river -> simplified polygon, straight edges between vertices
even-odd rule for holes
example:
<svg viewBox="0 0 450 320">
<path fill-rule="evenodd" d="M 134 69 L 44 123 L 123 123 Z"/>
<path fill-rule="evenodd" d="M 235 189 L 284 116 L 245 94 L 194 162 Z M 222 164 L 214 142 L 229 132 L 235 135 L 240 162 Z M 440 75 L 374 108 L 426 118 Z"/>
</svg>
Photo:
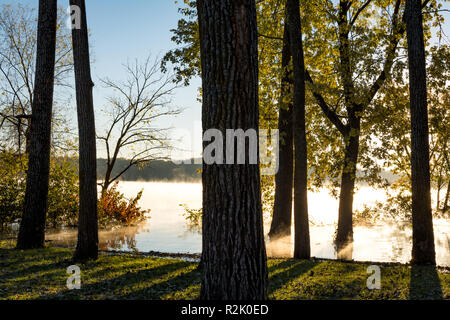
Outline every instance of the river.
<svg viewBox="0 0 450 320">
<path fill-rule="evenodd" d="M 173 253 L 201 253 L 201 234 L 197 231 L 188 229 L 184 215 L 184 209 L 180 205 L 185 204 L 190 208 L 196 209 L 201 207 L 202 197 L 202 185 L 198 183 L 130 182 L 119 182 L 119 190 L 129 197 L 133 197 L 142 189 L 144 190 L 140 205 L 146 209 L 150 209 L 149 218 L 139 226 L 118 228 L 114 230 L 100 231 L 100 247 L 105 250 L 137 251 L 142 252 L 155 251 Z M 329 195 L 328 191 L 324 190 L 317 193 L 309 193 L 308 197 L 310 221 L 311 255 L 318 258 L 341 258 L 362 261 L 393 262 L 407 263 L 411 258 L 411 227 L 394 223 L 368 226 L 358 225 L 354 226 L 354 240 L 353 245 L 343 249 L 338 254 L 333 242 L 334 233 L 336 228 L 338 201 Z M 441 219 L 435 219 L 434 225 L 437 265 L 450 266 L 450 221 Z M 354 208 L 361 209 L 364 204 L 370 204 L 377 200 L 382 201 L 385 197 L 383 191 L 362 186 L 355 195 Z M 268 256 L 279 257 L 288 257 L 292 255 L 292 239 L 287 239 L 274 243 L 268 242 L 267 248 Z M 76 230 L 48 234 L 46 239 L 57 245 L 73 247 L 76 241 Z M 265 221 L 265 233 L 269 231 L 270 221 Z"/>
</svg>

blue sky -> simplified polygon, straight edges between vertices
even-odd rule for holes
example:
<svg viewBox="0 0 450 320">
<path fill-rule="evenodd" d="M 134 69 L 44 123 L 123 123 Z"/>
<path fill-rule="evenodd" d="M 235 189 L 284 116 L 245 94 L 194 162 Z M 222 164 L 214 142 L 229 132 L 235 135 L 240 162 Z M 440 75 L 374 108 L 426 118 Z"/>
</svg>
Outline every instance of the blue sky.
<svg viewBox="0 0 450 320">
<path fill-rule="evenodd" d="M 107 77 L 115 81 L 124 79 L 122 64 L 135 59 L 143 60 L 149 55 L 161 57 L 168 51 L 176 46 L 171 40 L 172 34 L 170 30 L 176 28 L 178 20 L 181 16 L 178 11 L 179 4 L 172 0 L 86 0 L 88 25 L 90 32 L 90 44 L 92 48 L 92 57 L 94 62 L 91 66 L 93 80 L 96 85 L 94 89 L 94 104 L 97 111 L 96 116 L 97 131 L 105 130 L 104 123 L 107 119 L 101 115 L 100 109 L 105 105 L 105 98 L 110 92 L 102 88 L 99 79 Z M 158 121 L 158 127 L 173 127 L 173 137 L 177 139 L 182 135 L 189 135 L 197 126 L 197 131 L 201 130 L 199 123 L 201 119 L 201 104 L 197 101 L 198 95 L 198 89 L 201 85 L 201 81 L 197 78 L 192 81 L 190 86 L 178 89 L 172 99 L 173 106 L 184 108 L 183 113 L 177 116 Z M 199 156 L 201 148 L 201 140 L 187 138 L 181 143 L 176 143 L 176 146 L 185 150 L 194 149 L 194 156 Z M 72 124 L 76 129 L 76 116 L 75 101 L 73 101 L 69 117 L 73 120 Z M 36 8 L 39 0 L 20 0 L 21 4 Z M 58 7 L 68 8 L 70 0 L 58 0 Z M 0 4 L 13 4 L 16 0 L 0 0 Z M 174 157 L 190 157 L 192 153 L 184 154 L 177 153 Z M 104 156 L 101 146 L 99 144 L 99 156 Z M 197 142 L 192 147 L 190 140 Z"/>
<path fill-rule="evenodd" d="M 86 0 L 88 24 L 91 34 L 90 43 L 92 47 L 94 62 L 92 66 L 93 81 L 97 84 L 94 89 L 94 96 L 95 108 L 99 111 L 105 103 L 106 92 L 99 83 L 99 79 L 108 77 L 114 80 L 122 80 L 124 75 L 121 66 L 129 60 L 143 59 L 151 53 L 154 56 L 162 56 L 176 45 L 170 41 L 172 34 L 170 30 L 176 28 L 177 20 L 181 17 L 177 10 L 180 4 L 176 4 L 174 0 Z M 174 105 L 186 109 L 183 113 L 175 118 L 164 120 L 157 126 L 172 127 L 176 128 L 174 135 L 177 139 L 182 135 L 190 136 L 176 146 L 186 149 L 194 149 L 194 156 L 200 155 L 201 145 L 201 105 L 197 100 L 198 88 L 201 84 L 200 79 L 194 79 L 190 86 L 177 90 L 172 100 Z M 103 124 L 106 119 L 97 112 L 97 131 L 104 130 Z M 38 0 L 19 0 L 21 4 L 25 4 L 34 7 L 38 5 Z M 75 101 L 73 102 L 71 113 L 74 127 L 76 127 Z M 63 8 L 67 8 L 70 0 L 59 0 L 58 5 Z M 450 25 L 447 21 L 444 29 L 445 33 L 450 37 Z M 16 2 L 18 0 L 0 0 L 0 4 Z M 190 153 L 176 156 L 179 157 L 190 157 Z M 450 19 L 450 13 L 444 13 L 445 19 Z M 448 1 L 444 8 L 450 9 Z M 104 156 L 100 147 L 99 156 Z M 195 141 L 194 146 L 190 140 Z M 183 0 L 179 0 L 182 4 Z"/>
<path fill-rule="evenodd" d="M 174 0 L 88 0 L 86 2 L 89 27 L 91 31 L 91 43 L 95 61 L 92 67 L 93 79 L 108 77 L 112 79 L 123 79 L 121 64 L 136 58 L 141 60 L 146 58 L 149 54 L 162 57 L 167 51 L 175 47 L 174 43 L 170 40 L 172 36 L 170 30 L 176 28 L 179 17 L 178 6 Z M 198 88 L 201 84 L 200 79 L 195 79 L 189 87 L 178 89 L 172 100 L 175 106 L 183 108 L 184 112 L 175 118 L 161 120 L 158 126 L 175 128 L 172 132 L 175 139 L 193 132 L 195 123 L 201 121 L 201 105 L 197 100 Z M 194 155 L 199 156 L 201 148 L 201 140 L 196 139 L 196 144 L 192 146 L 187 136 L 181 144 L 175 146 L 185 149 L 194 149 Z M 96 106 L 104 104 L 104 95 L 100 87 L 94 91 Z M 64 7 L 68 5 L 68 1 L 59 1 L 60 5 Z M 191 157 L 187 153 L 186 155 L 176 157 Z"/>
</svg>

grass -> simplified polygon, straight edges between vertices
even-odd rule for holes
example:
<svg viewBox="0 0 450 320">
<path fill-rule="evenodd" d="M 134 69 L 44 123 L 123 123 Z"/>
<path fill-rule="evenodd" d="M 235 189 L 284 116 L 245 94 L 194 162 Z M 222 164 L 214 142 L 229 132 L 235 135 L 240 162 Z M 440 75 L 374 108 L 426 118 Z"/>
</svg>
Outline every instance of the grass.
<svg viewBox="0 0 450 320">
<path fill-rule="evenodd" d="M 0 245 L 0 300 L 55 299 L 95 299 L 176 299 L 189 300 L 198 298 L 200 289 L 200 274 L 196 269 L 196 263 L 173 259 L 145 257 L 131 254 L 123 255 L 101 254 L 97 261 L 79 265 L 82 273 L 81 290 L 67 290 L 66 281 L 70 275 L 66 273 L 67 267 L 72 265 L 71 258 L 73 253 L 70 249 L 50 248 L 26 251 L 14 250 L 12 242 L 2 241 Z M 419 267 L 396 264 L 379 264 L 381 271 L 381 290 L 367 290 L 366 282 L 368 277 L 367 267 L 373 263 L 364 263 L 316 260 L 269 259 L 269 298 L 278 300 L 311 299 L 450 299 L 450 274 L 448 270 L 427 266 Z"/>
</svg>

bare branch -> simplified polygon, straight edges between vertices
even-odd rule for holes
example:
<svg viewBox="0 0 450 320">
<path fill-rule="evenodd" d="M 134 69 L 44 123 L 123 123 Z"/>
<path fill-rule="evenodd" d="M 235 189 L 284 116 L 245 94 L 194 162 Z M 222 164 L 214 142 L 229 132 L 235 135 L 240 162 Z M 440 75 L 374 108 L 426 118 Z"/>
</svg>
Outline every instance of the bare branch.
<svg viewBox="0 0 450 320">
<path fill-rule="evenodd" d="M 305 70 L 305 73 L 306 81 L 310 83 L 312 88 L 312 92 L 319 106 L 324 113 L 325 115 L 335 126 L 344 136 L 348 134 L 348 128 L 342 122 L 336 112 L 331 109 L 328 105 L 323 97 L 317 90 L 315 87 L 314 82 L 310 75 L 308 70 Z"/>
<path fill-rule="evenodd" d="M 180 85 L 173 81 L 175 76 L 160 74 L 160 59 L 152 61 L 150 56 L 140 64 L 136 59 L 133 63 L 128 63 L 123 66 L 127 76 L 126 81 L 118 82 L 106 78 L 101 80 L 105 87 L 114 90 L 114 94 L 109 97 L 109 113 L 112 118 L 105 135 L 99 135 L 98 139 L 105 143 L 107 155 L 107 166 L 104 181 L 102 185 L 103 190 L 107 189 L 110 184 L 117 179 L 133 166 L 145 163 L 155 159 L 166 158 L 161 154 L 170 148 L 170 140 L 166 138 L 165 133 L 172 128 L 163 128 L 157 127 L 155 121 L 159 118 L 172 116 L 180 113 L 182 109 L 172 108 L 169 97 Z M 120 155 L 129 159 L 128 165 L 116 174 L 111 174 Z"/>
</svg>

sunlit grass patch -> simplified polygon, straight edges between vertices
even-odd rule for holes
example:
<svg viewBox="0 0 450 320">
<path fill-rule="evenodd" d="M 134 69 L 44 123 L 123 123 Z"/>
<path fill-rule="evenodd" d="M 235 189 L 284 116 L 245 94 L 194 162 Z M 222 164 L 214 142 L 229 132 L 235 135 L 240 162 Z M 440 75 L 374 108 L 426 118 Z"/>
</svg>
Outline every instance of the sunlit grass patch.
<svg viewBox="0 0 450 320">
<path fill-rule="evenodd" d="M 101 254 L 97 261 L 78 265 L 81 270 L 81 290 L 69 290 L 66 286 L 66 281 L 70 275 L 66 273 L 67 267 L 72 265 L 72 250 L 51 248 L 25 251 L 15 250 L 12 243 L 0 242 L 0 299 L 126 299 L 148 299 L 187 300 L 199 298 L 201 274 L 197 269 L 197 263 L 174 259 L 148 257 L 132 254 Z M 269 298 L 281 300 L 306 299 L 450 299 L 450 272 L 432 267 L 415 267 L 397 264 L 379 264 L 381 271 L 381 290 L 368 290 L 366 283 L 368 277 L 367 268 L 371 263 L 362 263 L 316 260 L 268 259 L 269 275 Z"/>
<path fill-rule="evenodd" d="M 24 251 L 11 249 L 0 249 L 0 299 L 161 299 L 168 298 L 173 293 L 177 293 L 177 299 L 184 299 L 193 294 L 186 290 L 186 297 L 183 291 L 199 281 L 200 275 L 195 271 L 197 264 L 180 260 L 144 257 L 129 255 L 100 255 L 98 261 L 80 264 L 82 285 L 80 290 L 68 290 L 65 283 L 70 275 L 66 273 L 67 267 L 73 264 L 71 260 L 73 252 L 67 249 L 46 248 L 46 249 Z"/>
<path fill-rule="evenodd" d="M 299 261 L 297 267 L 290 270 L 284 275 L 277 274 L 273 278 L 280 278 L 278 286 L 275 280 L 270 281 L 269 296 L 272 299 L 370 299 L 450 299 L 450 274 L 443 271 L 438 272 L 435 267 L 429 266 L 418 267 L 405 265 L 379 264 L 381 271 L 381 289 L 368 289 L 367 284 L 369 263 L 363 263 L 328 261 Z"/>
</svg>

